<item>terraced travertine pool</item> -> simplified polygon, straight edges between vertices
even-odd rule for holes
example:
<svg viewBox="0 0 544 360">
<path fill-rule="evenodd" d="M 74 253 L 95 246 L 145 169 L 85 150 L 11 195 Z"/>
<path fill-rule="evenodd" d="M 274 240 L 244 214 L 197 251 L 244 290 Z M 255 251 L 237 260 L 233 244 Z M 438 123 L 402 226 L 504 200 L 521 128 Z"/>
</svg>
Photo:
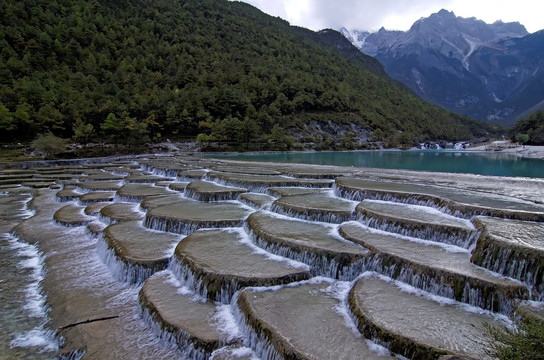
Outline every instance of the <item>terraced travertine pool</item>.
<svg viewBox="0 0 544 360">
<path fill-rule="evenodd" d="M 489 346 L 483 326 L 512 327 L 509 317 L 515 313 L 544 315 L 544 180 L 488 177 L 462 174 L 432 174 L 403 171 L 292 164 L 249 162 L 163 155 L 135 157 L 106 162 L 102 159 L 71 164 L 2 169 L 0 173 L 0 238 L 5 269 L 20 269 L 1 276 L 2 297 L 19 299 L 0 311 L 4 327 L 0 355 L 39 359 L 59 356 L 74 359 L 360 359 L 399 358 L 435 359 L 448 354 L 470 359 L 487 359 Z"/>
</svg>

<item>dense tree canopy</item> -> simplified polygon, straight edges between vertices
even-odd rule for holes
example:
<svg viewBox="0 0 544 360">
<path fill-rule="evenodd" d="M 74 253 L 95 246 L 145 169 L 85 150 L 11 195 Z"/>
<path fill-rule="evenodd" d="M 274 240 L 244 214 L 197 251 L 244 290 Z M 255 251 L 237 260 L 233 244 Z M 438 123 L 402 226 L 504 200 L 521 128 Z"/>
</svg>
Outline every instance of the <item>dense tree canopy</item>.
<svg viewBox="0 0 544 360">
<path fill-rule="evenodd" d="M 544 111 L 539 110 L 525 118 L 518 120 L 516 124 L 512 128 L 509 133 L 510 138 L 514 141 L 519 142 L 526 144 L 533 145 L 544 145 Z"/>
<path fill-rule="evenodd" d="M 247 129 L 236 135 L 236 141 L 250 142 L 257 134 L 271 137 L 273 128 L 294 134 L 301 125 L 317 116 L 336 122 L 345 121 L 346 116 L 391 142 L 464 139 L 490 131 L 488 127 L 426 103 L 394 84 L 372 60 L 335 51 L 328 31 L 316 33 L 292 27 L 285 21 L 264 14 L 250 5 L 222 0 L 0 0 L 0 141 L 26 140 L 47 132 L 85 142 L 98 138 L 118 142 L 143 141 L 169 137 L 204 136 L 233 138 L 220 129 L 234 125 Z"/>
</svg>

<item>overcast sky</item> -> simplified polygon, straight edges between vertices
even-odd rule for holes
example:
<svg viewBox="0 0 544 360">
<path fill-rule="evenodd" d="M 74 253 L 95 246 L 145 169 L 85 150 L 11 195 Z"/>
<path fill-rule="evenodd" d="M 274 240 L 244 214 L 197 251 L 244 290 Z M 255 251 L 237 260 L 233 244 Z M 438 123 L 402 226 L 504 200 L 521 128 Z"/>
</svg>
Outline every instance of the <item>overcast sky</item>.
<svg viewBox="0 0 544 360">
<path fill-rule="evenodd" d="M 489 23 L 501 20 L 505 22 L 518 21 L 526 27 L 530 33 L 544 29 L 544 0 L 242 0 L 257 7 L 268 14 L 281 17 L 294 25 L 302 26 L 314 30 L 328 28 L 339 29 L 344 26 L 349 29 L 370 30 L 377 30 L 382 26 L 389 30 L 407 30 L 417 20 L 422 17 L 427 17 L 443 8 L 454 12 L 457 16 L 468 17 L 475 17 Z"/>
</svg>

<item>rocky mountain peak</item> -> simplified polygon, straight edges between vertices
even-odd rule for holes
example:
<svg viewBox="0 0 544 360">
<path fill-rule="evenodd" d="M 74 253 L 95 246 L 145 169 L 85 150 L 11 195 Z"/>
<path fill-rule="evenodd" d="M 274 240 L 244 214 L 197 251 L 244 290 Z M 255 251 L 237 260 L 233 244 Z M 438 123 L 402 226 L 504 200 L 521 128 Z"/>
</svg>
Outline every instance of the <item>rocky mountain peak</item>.
<svg viewBox="0 0 544 360">
<path fill-rule="evenodd" d="M 427 18 L 423 18 L 415 22 L 412 26 L 399 41 L 403 43 L 410 42 L 424 43 L 428 46 L 438 46 L 438 40 L 445 42 L 453 42 L 455 46 L 465 48 L 463 52 L 471 48 L 471 42 L 476 42 L 482 44 L 494 42 L 507 37 L 511 38 L 524 36 L 528 34 L 527 30 L 519 22 L 513 23 L 496 22 L 493 24 L 488 24 L 474 17 L 468 18 L 459 17 L 453 12 L 442 9 L 437 13 L 432 14 Z M 391 44 L 392 48 L 397 44 Z"/>
<path fill-rule="evenodd" d="M 388 31 L 383 28 L 373 33 L 365 32 L 357 42 L 352 41 L 361 51 L 378 59 L 384 66 L 389 75 L 405 84 L 426 100 L 460 113 L 484 120 L 505 124 L 511 123 L 528 108 L 544 101 L 544 71 L 544 55 L 538 42 L 542 37 L 540 33 L 529 34 L 524 26 L 518 22 L 504 22 L 499 20 L 489 24 L 474 17 L 466 18 L 458 16 L 453 12 L 443 9 L 427 17 L 417 20 L 408 31 Z M 353 34 L 358 34 L 357 30 L 345 30 Z"/>
</svg>

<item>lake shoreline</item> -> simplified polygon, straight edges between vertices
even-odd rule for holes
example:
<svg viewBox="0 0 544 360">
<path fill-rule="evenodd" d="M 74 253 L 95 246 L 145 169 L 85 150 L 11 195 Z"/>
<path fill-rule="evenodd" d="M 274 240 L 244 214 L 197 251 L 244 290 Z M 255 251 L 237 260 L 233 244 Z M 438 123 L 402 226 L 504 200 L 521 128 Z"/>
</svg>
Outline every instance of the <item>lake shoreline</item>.
<svg viewBox="0 0 544 360">
<path fill-rule="evenodd" d="M 496 143 L 509 143 L 509 141 L 500 141 L 491 143 L 469 147 L 464 149 L 442 149 L 436 150 L 428 149 L 429 152 L 435 151 L 440 152 L 465 153 L 473 153 L 478 152 L 503 154 L 515 156 L 522 158 L 539 159 L 544 160 L 544 146 L 526 145 L 521 145 L 510 147 L 505 146 L 504 148 L 491 146 Z M 216 154 L 220 155 L 241 154 L 259 154 L 282 153 L 314 153 L 334 151 L 339 152 L 377 152 L 400 151 L 427 151 L 427 149 L 414 148 L 408 149 L 393 148 L 373 149 L 343 150 L 312 150 L 290 151 L 256 151 L 240 152 L 236 151 L 218 152 L 203 152 L 195 148 L 194 152 L 201 154 L 211 155 Z M 170 146 L 177 144 L 175 143 L 170 143 Z"/>
<path fill-rule="evenodd" d="M 469 152 L 480 151 L 486 152 L 491 151 L 498 153 L 512 155 L 524 158 L 539 159 L 544 159 L 544 146 L 525 145 L 516 147 L 493 150 L 489 149 L 488 145 L 483 145 L 461 150 L 459 151 L 465 151 Z"/>
<path fill-rule="evenodd" d="M 492 151 L 464 150 L 428 150 L 414 149 L 410 151 L 405 151 L 391 149 L 382 151 L 340 151 L 306 152 L 276 152 L 262 153 L 258 152 L 246 153 L 207 153 L 198 155 L 205 158 L 212 158 L 251 161 L 255 163 L 262 162 L 292 163 L 322 165 L 334 165 L 347 167 L 388 169 L 395 170 L 408 170 L 418 172 L 441 173 L 460 173 L 506 177 L 544 178 L 544 169 L 541 158 L 520 157 L 515 154 Z"/>
<path fill-rule="evenodd" d="M 98 145 L 94 146 L 73 144 L 69 146 L 70 150 L 58 157 L 48 159 L 41 157 L 34 156 L 25 145 L 18 144 L 19 150 L 17 155 L 5 156 L 0 159 L 0 167 L 15 163 L 20 163 L 50 161 L 62 161 L 83 160 L 89 158 L 119 158 L 150 154 L 181 154 L 192 155 L 196 154 L 207 155 L 263 154 L 284 153 L 316 153 L 333 151 L 340 152 L 378 152 L 401 151 L 426 151 L 428 150 L 415 148 L 409 149 L 390 148 L 386 149 L 330 150 L 271 151 L 249 151 L 245 152 L 233 151 L 210 152 L 202 151 L 196 141 L 167 141 L 159 143 L 149 144 L 136 149 L 127 148 L 121 145 L 115 147 Z M 509 141 L 499 141 L 490 143 L 482 144 L 463 149 L 451 149 L 429 150 L 427 151 L 463 153 L 472 153 L 479 152 L 503 154 L 525 158 L 544 160 L 544 146 L 525 145 L 511 146 Z M 12 145 L 15 150 L 17 145 Z M 81 152 L 82 148 L 87 150 Z M 102 152 L 95 149 L 104 150 Z"/>
</svg>

